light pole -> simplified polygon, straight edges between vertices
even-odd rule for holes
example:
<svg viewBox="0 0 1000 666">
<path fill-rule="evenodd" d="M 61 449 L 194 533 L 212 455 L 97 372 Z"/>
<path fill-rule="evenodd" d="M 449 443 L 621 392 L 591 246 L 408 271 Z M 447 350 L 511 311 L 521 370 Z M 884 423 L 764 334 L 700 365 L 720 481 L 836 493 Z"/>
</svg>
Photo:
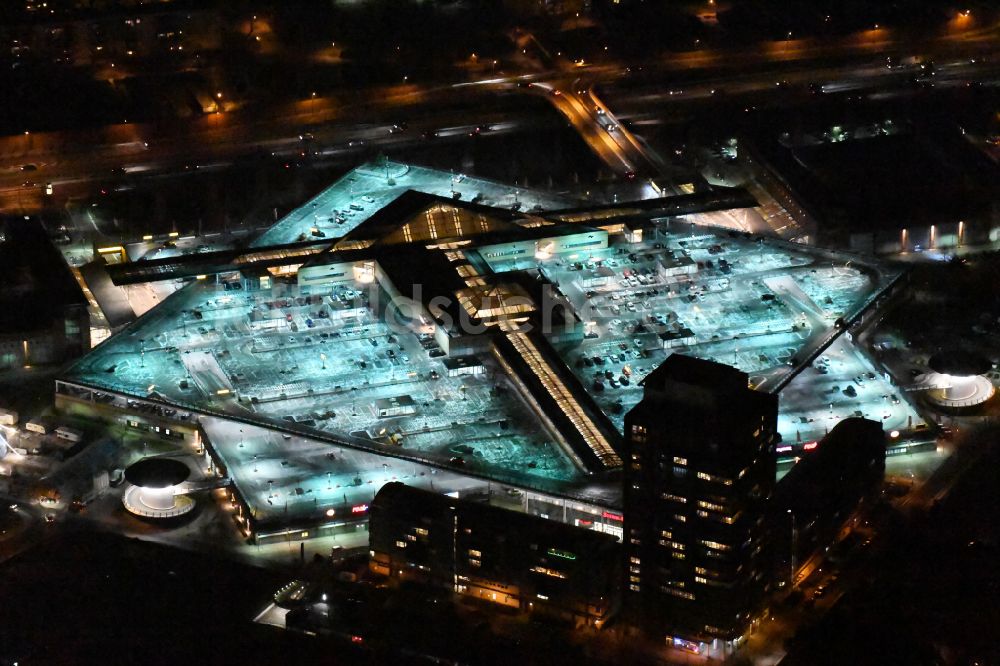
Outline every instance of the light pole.
<svg viewBox="0 0 1000 666">
<path fill-rule="evenodd" d="M 795 513 L 789 508 L 787 512 L 790 518 L 790 566 L 789 579 L 790 583 L 794 583 L 794 576 L 796 568 L 796 553 L 795 549 L 797 537 L 795 526 Z"/>
</svg>

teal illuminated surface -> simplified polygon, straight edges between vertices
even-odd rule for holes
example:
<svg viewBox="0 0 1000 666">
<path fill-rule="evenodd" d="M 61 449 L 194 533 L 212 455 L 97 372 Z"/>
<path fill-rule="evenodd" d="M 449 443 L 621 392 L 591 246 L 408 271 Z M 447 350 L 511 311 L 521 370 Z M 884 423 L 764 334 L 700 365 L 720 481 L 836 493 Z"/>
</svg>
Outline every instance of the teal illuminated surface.
<svg viewBox="0 0 1000 666">
<path fill-rule="evenodd" d="M 289 213 L 253 242 L 253 248 L 321 238 L 337 239 L 348 233 L 408 189 L 451 198 L 455 192 L 461 196 L 460 201 L 473 201 L 483 205 L 507 208 L 515 206 L 524 211 L 543 209 L 549 210 L 571 207 L 575 202 L 567 198 L 478 178 L 389 161 L 381 166 L 371 161 L 351 171 L 312 199 Z"/>
<path fill-rule="evenodd" d="M 417 331 L 392 329 L 365 301 L 368 284 L 357 279 L 298 287 L 292 283 L 256 288 L 246 279 L 239 289 L 226 289 L 212 277 L 192 283 L 72 366 L 62 377 L 68 381 L 258 425 L 275 427 L 358 449 L 530 487 L 559 488 L 589 481 L 489 353 L 478 354 L 484 373 L 449 377 L 443 357 L 430 357 Z M 615 234 L 608 249 L 485 262 L 493 272 L 533 270 L 555 283 L 580 317 L 587 335 L 582 342 L 555 345 L 561 359 L 620 431 L 625 412 L 641 399 L 640 379 L 672 352 L 681 352 L 733 365 L 747 372 L 755 386 L 769 391 L 788 380 L 802 349 L 839 335 L 837 320 L 853 316 L 899 275 L 876 263 L 771 240 L 763 242 L 743 234 L 684 227 L 678 234 L 663 223 L 637 243 Z M 858 389 L 858 398 L 847 399 L 842 391 L 857 373 L 873 371 L 853 345 L 842 337 L 827 351 L 824 372 L 809 367 L 781 392 L 780 431 L 786 441 L 814 439 L 854 409 L 893 428 L 913 421 L 914 413 L 905 401 L 893 402 L 892 389 L 877 376 Z M 448 196 L 452 185 L 450 174 L 392 163 L 389 177 L 371 164 L 356 170 L 279 222 L 254 243 L 257 247 L 315 237 L 314 227 L 333 243 L 411 187 Z M 508 209 L 516 196 L 525 208 L 555 208 L 568 203 L 489 182 L 464 180 L 454 185 L 467 200 L 482 192 L 486 201 Z M 256 483 L 257 458 L 246 458 L 228 441 L 224 444 L 244 483 Z M 305 465 L 299 484 L 323 492 L 324 467 Z M 341 457 L 335 469 L 340 487 L 355 477 Z M 390 468 L 364 460 L 374 477 L 391 476 Z M 421 476 L 430 468 L 415 467 L 402 473 Z M 381 413 L 393 398 L 401 408 Z M 300 442 L 312 457 L 321 450 Z M 332 212 L 349 212 L 340 223 Z M 260 434 L 260 448 L 272 441 Z M 277 456 L 267 466 L 282 465 Z"/>
<path fill-rule="evenodd" d="M 514 475 L 520 479 L 571 480 L 581 475 L 524 404 L 507 378 L 490 366 L 479 376 L 448 377 L 442 359 L 429 357 L 414 334 L 394 332 L 364 307 L 348 316 L 311 317 L 320 306 L 289 299 L 279 318 L 266 321 L 253 319 L 278 301 L 271 291 L 227 291 L 208 280 L 195 282 L 174 295 L 122 333 L 111 338 L 78 362 L 64 375 L 64 379 L 140 398 L 151 397 L 198 411 L 235 416 L 261 423 L 275 422 L 302 432 L 328 436 L 348 444 L 400 453 L 447 464 L 454 459 L 471 471 Z M 415 414 L 380 419 L 376 411 L 376 400 L 408 395 L 415 401 Z M 311 296 L 327 298 L 355 297 L 355 286 L 312 287 Z"/>
</svg>

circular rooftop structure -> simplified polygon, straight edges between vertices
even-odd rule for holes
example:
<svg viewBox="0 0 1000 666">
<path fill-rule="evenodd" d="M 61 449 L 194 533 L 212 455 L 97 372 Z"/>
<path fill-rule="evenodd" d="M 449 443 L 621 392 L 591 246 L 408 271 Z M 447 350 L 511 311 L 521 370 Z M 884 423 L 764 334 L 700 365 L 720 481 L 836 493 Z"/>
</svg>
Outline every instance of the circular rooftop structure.
<svg viewBox="0 0 1000 666">
<path fill-rule="evenodd" d="M 181 461 L 169 458 L 145 458 L 130 466 L 124 472 L 126 481 L 135 486 L 152 489 L 160 489 L 175 486 L 186 481 L 190 474 L 190 468 Z"/>
<path fill-rule="evenodd" d="M 190 474 L 190 468 L 180 460 L 168 458 L 145 458 L 125 469 L 125 479 L 130 484 L 123 495 L 123 504 L 129 512 L 145 518 L 162 519 L 176 517 L 187 513 L 194 508 L 194 500 L 188 496 L 176 494 L 178 486 L 186 481 Z"/>
<path fill-rule="evenodd" d="M 995 393 L 995 388 L 991 380 L 983 375 L 991 370 L 992 366 L 989 360 L 976 353 L 962 350 L 950 350 L 937 353 L 929 359 L 928 364 L 932 372 L 925 376 L 922 381 L 926 389 L 925 398 L 936 407 L 953 410 L 977 406 L 989 400 Z"/>
<path fill-rule="evenodd" d="M 954 377 L 970 377 L 985 374 L 991 370 L 992 366 L 989 360 L 976 353 L 960 350 L 952 350 L 940 352 L 931 356 L 928 362 L 929 367 L 937 373 Z"/>
</svg>

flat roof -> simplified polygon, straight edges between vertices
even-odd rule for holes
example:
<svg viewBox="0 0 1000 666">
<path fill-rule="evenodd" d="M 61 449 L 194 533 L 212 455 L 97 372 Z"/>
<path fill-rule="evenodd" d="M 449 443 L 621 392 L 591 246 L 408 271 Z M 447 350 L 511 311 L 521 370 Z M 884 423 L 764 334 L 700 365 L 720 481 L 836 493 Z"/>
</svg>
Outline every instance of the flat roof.
<svg viewBox="0 0 1000 666">
<path fill-rule="evenodd" d="M 578 202 L 566 197 L 456 173 L 390 161 L 379 164 L 373 161 L 352 170 L 301 206 L 288 213 L 251 244 L 256 247 L 284 244 L 314 238 L 312 229 L 333 240 L 343 237 L 408 190 L 509 210 L 513 208 L 525 212 L 542 209 L 549 210 L 571 206 Z M 454 199 L 454 193 L 459 193 L 460 199 Z"/>
<path fill-rule="evenodd" d="M 278 278 L 262 289 L 248 281 L 235 290 L 213 280 L 193 281 L 71 366 L 62 377 L 67 382 L 175 406 L 213 417 L 213 428 L 261 432 L 273 462 L 268 476 L 294 465 L 304 494 L 328 474 L 350 474 L 351 464 L 374 469 L 425 469 L 454 475 L 457 484 L 490 480 L 586 501 L 620 502 L 617 483 L 592 473 L 567 446 L 561 419 L 538 411 L 537 394 L 525 395 L 525 384 L 559 383 L 561 411 L 585 436 L 609 424 L 605 439 L 594 436 L 598 449 L 621 433 L 625 412 L 641 400 L 640 380 L 675 351 L 737 367 L 760 390 L 775 392 L 802 368 L 802 350 L 838 338 L 841 328 L 901 275 L 874 261 L 719 229 L 673 228 L 659 220 L 638 243 L 616 235 L 598 245 L 574 245 L 572 235 L 551 253 L 522 248 L 488 259 L 475 252 L 476 236 L 434 244 L 422 239 L 390 248 L 377 244 L 345 253 L 350 261 L 382 266 L 376 279 L 351 270 L 301 285 Z M 384 279 L 402 291 L 421 286 L 431 257 L 449 277 L 433 276 L 441 296 L 461 284 L 546 284 L 575 314 L 559 321 L 567 329 L 521 335 L 518 328 L 537 315 L 533 312 L 499 324 L 504 336 L 458 339 L 451 355 L 484 365 L 484 373 L 449 377 L 449 354 L 440 348 L 432 323 L 414 315 L 401 325 L 382 302 Z M 245 468 L 242 484 L 257 487 L 254 460 L 228 436 L 218 438 L 231 469 Z M 512 365 L 502 357 L 522 352 L 476 341 L 512 338 L 543 351 Z M 406 414 L 382 416 L 378 409 L 399 396 L 410 396 Z M 307 461 L 336 451 L 346 452 L 335 469 Z M 537 239 L 539 230 L 559 228 L 541 217 L 523 232 L 526 239 Z M 437 199 L 444 211 L 463 208 L 463 202 Z M 397 233 L 387 220 L 380 221 L 379 234 Z M 323 252 L 317 263 L 333 261 L 338 252 Z M 681 258 L 690 271 L 672 271 Z M 514 368 L 527 365 L 534 378 Z M 516 238 L 518 225 L 505 231 Z"/>
<path fill-rule="evenodd" d="M 368 308 L 333 311 L 325 318 L 315 315 L 320 306 L 310 299 L 275 298 L 270 290 L 227 291 L 207 280 L 193 282 L 73 364 L 62 376 L 65 380 L 138 398 L 163 402 L 199 412 L 227 415 L 253 423 L 276 426 L 374 452 L 447 466 L 452 458 L 462 457 L 464 470 L 545 489 L 548 481 L 570 482 L 583 475 L 534 417 L 513 386 L 487 354 L 478 356 L 492 372 L 450 378 L 442 356 L 430 357 L 416 333 L 396 330 Z M 389 419 L 377 417 L 378 401 L 409 394 L 417 407 L 416 413 Z M 354 299 L 367 285 L 353 282 L 309 290 L 324 299 Z"/>
<path fill-rule="evenodd" d="M 991 204 L 996 202 L 997 166 L 966 141 L 957 125 L 934 127 L 886 122 L 861 125 L 844 125 L 835 132 L 830 128 L 805 132 L 795 140 L 779 140 L 775 134 L 755 138 L 756 149 L 808 204 L 825 212 L 827 224 L 859 232 L 868 232 L 921 226 L 988 215 Z"/>
<path fill-rule="evenodd" d="M 64 309 L 69 306 L 87 307 L 88 303 L 79 284 L 71 272 L 61 254 L 51 241 L 38 220 L 19 217 L 0 218 L 0 333 L 14 333 L 48 327 L 65 316 Z"/>
</svg>

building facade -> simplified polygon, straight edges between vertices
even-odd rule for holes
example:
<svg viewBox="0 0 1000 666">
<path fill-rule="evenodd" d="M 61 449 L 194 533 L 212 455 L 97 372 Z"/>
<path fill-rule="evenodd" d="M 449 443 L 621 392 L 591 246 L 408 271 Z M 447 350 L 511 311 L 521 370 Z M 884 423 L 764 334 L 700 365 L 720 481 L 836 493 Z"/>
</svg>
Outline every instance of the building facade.
<svg viewBox="0 0 1000 666">
<path fill-rule="evenodd" d="M 747 374 L 725 365 L 674 354 L 644 380 L 644 398 L 626 417 L 625 483 L 624 598 L 629 617 L 648 633 L 702 643 L 735 642 L 743 636 L 762 607 L 770 582 L 766 543 L 765 511 L 774 486 L 777 397 L 749 389 Z"/>
<path fill-rule="evenodd" d="M 0 221 L 0 369 L 59 363 L 82 354 L 90 349 L 90 319 L 85 295 L 57 249 L 37 220 L 11 218 Z"/>
<path fill-rule="evenodd" d="M 863 418 L 849 418 L 841 421 L 783 477 L 777 485 L 772 502 L 771 522 L 773 526 L 772 545 L 775 561 L 775 579 L 779 586 L 794 581 L 796 571 L 813 555 L 837 540 L 842 528 L 857 512 L 879 496 L 884 478 L 886 451 L 886 438 L 881 423 Z"/>
<path fill-rule="evenodd" d="M 451 589 L 456 593 L 519 610 L 553 615 L 578 624 L 601 625 L 614 607 L 621 547 L 612 536 L 505 509 L 451 497 L 394 482 L 380 489 L 369 509 L 371 571 L 401 581 L 413 581 Z"/>
</svg>

